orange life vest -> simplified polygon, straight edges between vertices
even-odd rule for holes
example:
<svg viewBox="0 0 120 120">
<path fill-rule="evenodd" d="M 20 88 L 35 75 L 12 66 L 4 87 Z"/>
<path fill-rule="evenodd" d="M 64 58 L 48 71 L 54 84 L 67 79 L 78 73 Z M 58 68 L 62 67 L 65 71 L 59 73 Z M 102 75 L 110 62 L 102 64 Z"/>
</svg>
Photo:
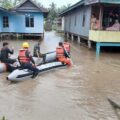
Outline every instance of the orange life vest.
<svg viewBox="0 0 120 120">
<path fill-rule="evenodd" d="M 63 45 L 66 51 L 70 53 L 70 44 L 68 42 L 64 42 Z"/>
<path fill-rule="evenodd" d="M 64 56 L 64 49 L 62 47 L 58 47 L 57 46 L 56 51 L 57 58 L 63 58 Z"/>
<path fill-rule="evenodd" d="M 19 61 L 22 63 L 26 63 L 30 62 L 30 59 L 26 57 L 26 53 L 27 49 L 21 49 L 19 52 Z"/>
</svg>

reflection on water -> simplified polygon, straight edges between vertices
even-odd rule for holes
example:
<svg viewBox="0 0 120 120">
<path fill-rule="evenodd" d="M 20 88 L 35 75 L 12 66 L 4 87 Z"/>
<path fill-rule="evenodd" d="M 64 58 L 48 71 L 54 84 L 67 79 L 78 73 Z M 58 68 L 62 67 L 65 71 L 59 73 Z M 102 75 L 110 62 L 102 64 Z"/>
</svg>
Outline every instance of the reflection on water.
<svg viewBox="0 0 120 120">
<path fill-rule="evenodd" d="M 33 80 L 29 80 L 15 84 L 12 84 L 5 80 L 8 73 L 1 74 L 0 77 L 0 116 L 5 115 L 8 120 L 41 120 L 39 119 L 46 120 L 118 120 L 115 114 L 107 100 L 107 98 L 115 99 L 119 104 L 120 96 L 120 80 L 119 82 L 120 74 L 120 63 L 119 58 L 120 60 L 119 52 L 118 54 L 108 53 L 110 54 L 104 53 L 102 54 L 99 60 L 96 60 L 95 55 L 95 50 L 89 50 L 86 48 L 81 46 L 75 42 L 71 42 L 72 52 L 72 59 L 74 64 L 72 68 L 69 68 L 51 71 L 47 73 L 42 74 L 37 78 Z M 45 39 L 42 43 L 41 48 L 42 53 L 45 53 L 49 51 L 54 51 L 59 41 L 65 40 L 59 35 L 53 32 L 48 32 L 50 33 L 45 33 Z M 15 57 L 18 53 L 18 51 L 21 47 L 23 40 L 19 41 L 9 41 L 10 46 L 14 46 L 15 50 Z M 29 43 L 32 51 L 33 45 L 37 42 L 30 39 Z"/>
</svg>

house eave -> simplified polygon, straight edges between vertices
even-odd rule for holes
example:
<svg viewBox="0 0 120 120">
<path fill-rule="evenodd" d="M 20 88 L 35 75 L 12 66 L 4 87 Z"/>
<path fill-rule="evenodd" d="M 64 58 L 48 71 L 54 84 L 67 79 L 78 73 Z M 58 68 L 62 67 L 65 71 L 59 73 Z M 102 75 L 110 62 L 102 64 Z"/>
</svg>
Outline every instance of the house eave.
<svg viewBox="0 0 120 120">
<path fill-rule="evenodd" d="M 120 5 L 120 0 L 113 0 L 115 1 L 111 0 L 95 0 L 95 3 L 94 1 L 90 2 L 89 2 L 86 0 L 82 0 L 78 2 L 72 6 L 60 13 L 59 16 L 61 16 L 61 17 L 65 15 L 75 9 L 83 5 L 85 6 L 88 5 L 103 4 L 107 4 Z"/>
<path fill-rule="evenodd" d="M 78 2 L 72 6 L 60 13 L 59 16 L 63 16 L 69 12 L 79 7 L 80 6 L 84 5 L 84 0 L 82 0 Z"/>
</svg>

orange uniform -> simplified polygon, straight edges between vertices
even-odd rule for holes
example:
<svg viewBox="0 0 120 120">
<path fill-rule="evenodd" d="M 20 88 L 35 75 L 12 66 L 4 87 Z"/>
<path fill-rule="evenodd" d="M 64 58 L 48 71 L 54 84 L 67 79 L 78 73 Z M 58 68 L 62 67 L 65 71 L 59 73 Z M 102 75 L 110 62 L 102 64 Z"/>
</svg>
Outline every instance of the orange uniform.
<svg viewBox="0 0 120 120">
<path fill-rule="evenodd" d="M 30 62 L 30 59 L 26 57 L 26 51 L 28 50 L 24 49 L 21 49 L 19 52 L 19 61 L 22 63 L 26 63 Z"/>
<path fill-rule="evenodd" d="M 71 63 L 71 60 L 70 59 L 65 57 L 64 53 L 64 49 L 62 47 L 58 47 L 56 48 L 57 60 L 59 61 L 69 65 L 70 67 Z"/>
</svg>

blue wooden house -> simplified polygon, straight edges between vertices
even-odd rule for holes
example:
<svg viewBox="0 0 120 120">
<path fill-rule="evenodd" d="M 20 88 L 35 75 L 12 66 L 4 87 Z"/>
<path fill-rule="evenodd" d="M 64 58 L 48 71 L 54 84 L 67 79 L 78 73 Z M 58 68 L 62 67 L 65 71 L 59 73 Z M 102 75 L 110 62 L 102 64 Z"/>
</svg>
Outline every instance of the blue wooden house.
<svg viewBox="0 0 120 120">
<path fill-rule="evenodd" d="M 79 42 L 81 39 L 87 42 L 90 49 L 91 45 L 91 43 L 95 43 L 96 45 L 96 55 L 98 56 L 100 52 L 100 47 L 109 46 L 109 47 L 111 46 L 120 47 L 120 0 L 82 0 L 67 9 L 61 13 L 60 14 L 61 18 L 62 16 L 63 24 L 63 29 L 65 33 L 67 36 L 68 37 L 70 36 L 73 40 L 75 35 L 76 37 L 77 35 Z"/>
<path fill-rule="evenodd" d="M 9 10 L 5 10 L 7 9 L 0 8 L 0 33 L 2 34 L 6 33 L 7 34 L 12 34 L 10 33 L 15 34 L 28 35 L 39 36 L 43 37 L 44 35 L 44 18 L 48 11 L 44 8 L 38 5 L 34 2 L 31 0 L 27 0 L 25 1 L 14 8 L 13 8 Z"/>
</svg>

